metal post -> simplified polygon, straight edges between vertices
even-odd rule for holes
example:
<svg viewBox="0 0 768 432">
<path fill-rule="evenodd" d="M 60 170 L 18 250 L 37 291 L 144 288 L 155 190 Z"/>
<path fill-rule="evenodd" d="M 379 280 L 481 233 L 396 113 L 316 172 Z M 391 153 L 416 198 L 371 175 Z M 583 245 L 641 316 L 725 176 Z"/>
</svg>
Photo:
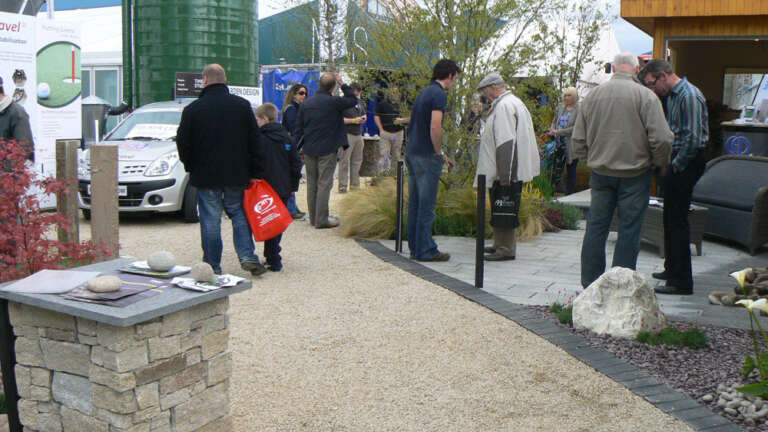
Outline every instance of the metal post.
<svg viewBox="0 0 768 432">
<path fill-rule="evenodd" d="M 477 184 L 477 226 L 476 247 L 475 278 L 475 288 L 483 288 L 484 272 L 484 249 L 485 227 L 486 193 L 486 175 L 478 175 Z"/>
<path fill-rule="evenodd" d="M 404 171 L 404 163 L 402 160 L 398 160 L 397 165 L 397 189 L 396 198 L 397 214 L 396 221 L 397 225 L 396 230 L 396 241 L 395 245 L 396 253 L 402 253 L 402 236 L 403 214 L 403 207 Z"/>
<path fill-rule="evenodd" d="M 0 300 L 0 361 L 2 372 L 2 376 L 9 427 L 10 432 L 22 432 L 23 429 L 19 417 L 17 404 L 19 399 L 15 376 L 15 337 L 10 323 L 8 305 L 8 300 Z"/>
</svg>

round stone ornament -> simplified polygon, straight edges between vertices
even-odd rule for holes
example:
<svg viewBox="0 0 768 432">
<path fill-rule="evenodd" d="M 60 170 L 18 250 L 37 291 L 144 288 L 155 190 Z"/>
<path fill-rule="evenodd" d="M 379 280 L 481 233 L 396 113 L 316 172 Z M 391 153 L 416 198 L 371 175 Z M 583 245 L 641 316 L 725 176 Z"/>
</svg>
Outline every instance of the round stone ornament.
<svg viewBox="0 0 768 432">
<path fill-rule="evenodd" d="M 204 262 L 194 264 L 191 268 L 191 275 L 195 281 L 200 282 L 210 282 L 214 281 L 215 276 L 214 272 L 212 268 L 209 264 Z"/>
<path fill-rule="evenodd" d="M 167 272 L 171 270 L 176 264 L 176 260 L 174 255 L 167 251 L 158 251 L 149 255 L 147 259 L 147 263 L 151 270 L 159 272 Z"/>
<path fill-rule="evenodd" d="M 93 292 L 102 293 L 118 291 L 121 287 L 122 281 L 116 276 L 106 275 L 108 276 L 99 276 L 91 279 L 86 282 L 86 288 Z"/>
</svg>

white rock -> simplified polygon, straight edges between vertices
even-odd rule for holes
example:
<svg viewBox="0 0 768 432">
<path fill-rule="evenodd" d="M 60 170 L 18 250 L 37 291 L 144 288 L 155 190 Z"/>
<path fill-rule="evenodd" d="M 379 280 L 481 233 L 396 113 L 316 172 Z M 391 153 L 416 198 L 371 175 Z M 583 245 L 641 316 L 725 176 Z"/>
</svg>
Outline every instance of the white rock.
<svg viewBox="0 0 768 432">
<path fill-rule="evenodd" d="M 660 330 L 666 326 L 666 320 L 660 310 L 653 286 L 641 274 L 626 268 L 614 267 L 602 275 L 577 297 L 573 302 L 573 319 L 574 327 L 579 329 L 584 328 L 599 334 L 607 334 L 617 337 L 634 338 L 642 331 Z"/>
<path fill-rule="evenodd" d="M 731 401 L 733 398 L 731 394 L 727 392 L 723 392 L 720 396 L 723 400 L 724 399 L 728 401 Z"/>
<path fill-rule="evenodd" d="M 732 408 L 725 408 L 724 411 L 729 414 L 734 416 L 738 415 L 738 411 Z"/>
<path fill-rule="evenodd" d="M 707 402 L 711 402 L 713 399 L 714 401 L 714 396 L 711 394 L 707 394 L 701 397 L 702 401 Z"/>
<path fill-rule="evenodd" d="M 757 412 L 756 410 L 755 417 L 758 418 L 762 418 L 768 415 L 768 405 L 763 405 Z"/>
<path fill-rule="evenodd" d="M 727 390 L 727 386 L 726 388 L 725 384 L 719 384 L 717 387 L 717 391 L 721 393 L 726 391 Z"/>
<path fill-rule="evenodd" d="M 728 401 L 722 398 L 719 398 L 717 404 L 718 407 L 725 407 L 727 402 Z"/>
<path fill-rule="evenodd" d="M 215 276 L 214 272 L 212 268 L 209 264 L 204 262 L 200 262 L 192 266 L 191 271 L 191 275 L 196 281 L 201 282 L 211 282 Z"/>
<path fill-rule="evenodd" d="M 748 401 L 744 400 L 741 401 L 741 406 L 746 407 L 752 406 L 752 403 Z"/>
<path fill-rule="evenodd" d="M 121 287 L 122 281 L 116 276 L 106 275 L 108 276 L 100 276 L 90 279 L 86 284 L 87 289 L 93 292 L 101 293 L 118 291 Z"/>
<path fill-rule="evenodd" d="M 150 268 L 154 271 L 162 272 L 166 272 L 172 269 L 176 264 L 176 260 L 173 254 L 167 251 L 158 251 L 149 255 L 147 262 Z"/>
<path fill-rule="evenodd" d="M 732 400 L 725 404 L 727 408 L 735 409 L 741 406 L 741 401 L 739 400 Z"/>
</svg>

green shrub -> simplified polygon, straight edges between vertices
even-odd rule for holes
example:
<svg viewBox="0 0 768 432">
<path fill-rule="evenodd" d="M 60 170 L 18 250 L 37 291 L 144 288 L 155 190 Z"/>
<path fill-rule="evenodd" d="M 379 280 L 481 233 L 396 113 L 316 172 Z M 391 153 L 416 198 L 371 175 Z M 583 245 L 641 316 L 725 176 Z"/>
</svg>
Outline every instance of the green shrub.
<svg viewBox="0 0 768 432">
<path fill-rule="evenodd" d="M 548 199 L 552 197 L 554 193 L 554 189 L 551 182 L 551 174 L 547 169 L 540 174 L 531 180 L 531 184 L 540 191 L 543 196 Z"/>
<path fill-rule="evenodd" d="M 342 219 L 341 232 L 342 236 L 375 239 L 388 239 L 394 237 L 396 225 L 396 182 L 392 177 L 377 178 L 375 186 L 364 187 L 347 193 L 341 200 L 339 204 L 340 215 Z M 461 236 L 474 237 L 476 233 L 477 194 L 475 189 L 470 187 L 447 189 L 442 184 L 437 195 L 436 218 L 433 228 L 433 235 Z M 518 232 L 518 240 L 525 241 L 538 237 L 543 231 L 544 222 L 543 207 L 545 200 L 540 192 L 529 183 L 524 186 L 519 217 L 521 226 Z M 486 222 L 485 231 L 487 239 L 491 237 L 492 231 L 490 224 L 490 203 L 486 201 Z M 408 192 L 406 184 L 404 190 L 404 228 L 407 224 L 407 210 Z"/>
<path fill-rule="evenodd" d="M 668 327 L 658 331 L 649 332 L 645 331 L 639 333 L 636 339 L 639 342 L 654 346 L 662 344 L 676 346 L 685 346 L 694 349 L 700 349 L 706 347 L 708 341 L 705 333 L 697 328 L 690 328 L 683 331 L 674 327 Z"/>
<path fill-rule="evenodd" d="M 553 303 L 550 309 L 551 312 L 555 314 L 561 324 L 573 325 L 572 313 L 573 309 L 573 305 L 563 305 L 559 303 Z"/>
</svg>

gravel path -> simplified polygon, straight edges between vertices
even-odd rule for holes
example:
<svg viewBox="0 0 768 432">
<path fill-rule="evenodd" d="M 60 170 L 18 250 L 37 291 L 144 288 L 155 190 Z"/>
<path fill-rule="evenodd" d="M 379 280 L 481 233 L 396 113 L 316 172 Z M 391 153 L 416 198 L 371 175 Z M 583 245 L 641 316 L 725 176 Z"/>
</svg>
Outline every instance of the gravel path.
<svg viewBox="0 0 768 432">
<path fill-rule="evenodd" d="M 256 278 L 253 289 L 231 298 L 231 348 L 233 352 L 232 412 L 237 431 L 292 431 L 429 430 L 466 431 L 512 430 L 539 431 L 692 431 L 689 427 L 658 410 L 617 383 L 600 374 L 549 343 L 495 313 L 385 263 L 358 246 L 353 240 L 339 237 L 334 230 L 313 230 L 304 222 L 295 223 L 283 238 L 284 271 Z M 122 255 L 142 257 L 157 249 L 171 250 L 181 262 L 193 263 L 201 258 L 198 224 L 184 224 L 170 215 L 120 220 Z M 242 275 L 233 250 L 229 221 L 224 221 L 224 271 Z M 89 226 L 82 224 L 83 238 L 87 237 Z"/>
</svg>

